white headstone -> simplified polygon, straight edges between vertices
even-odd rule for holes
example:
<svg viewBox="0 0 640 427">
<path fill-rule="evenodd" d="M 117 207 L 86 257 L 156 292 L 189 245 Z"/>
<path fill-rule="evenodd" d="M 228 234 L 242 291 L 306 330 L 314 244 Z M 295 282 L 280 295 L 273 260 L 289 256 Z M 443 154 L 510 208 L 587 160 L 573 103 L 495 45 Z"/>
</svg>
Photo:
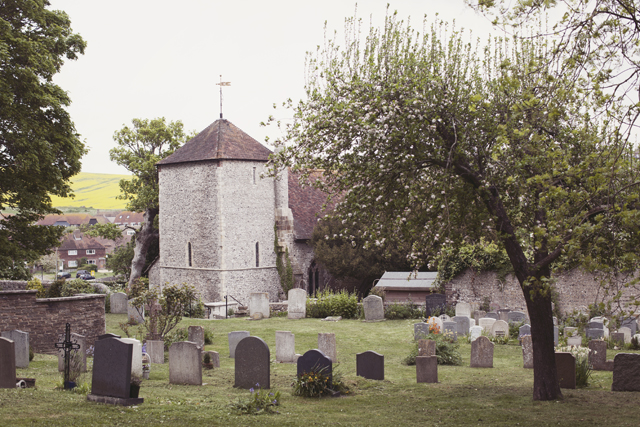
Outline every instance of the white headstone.
<svg viewBox="0 0 640 427">
<path fill-rule="evenodd" d="M 1 336 L 13 341 L 15 350 L 15 366 L 18 368 L 29 368 L 29 333 L 18 330 L 14 330 L 10 331 L 2 331 Z"/>
<path fill-rule="evenodd" d="M 297 359 L 295 351 L 295 335 L 288 331 L 276 331 L 276 361 L 284 363 L 295 363 Z"/>
<path fill-rule="evenodd" d="M 289 290 L 288 295 L 288 319 L 300 319 L 306 317 L 306 308 L 307 292 L 303 289 L 298 288 Z"/>
<path fill-rule="evenodd" d="M 438 333 L 442 333 L 443 329 L 443 321 L 438 317 L 429 317 L 427 322 L 429 325 L 433 325 L 437 326 L 438 330 Z"/>
<path fill-rule="evenodd" d="M 438 317 L 442 320 L 443 324 L 445 322 L 451 321 L 451 317 L 446 314 L 443 314 Z"/>
<path fill-rule="evenodd" d="M 480 326 L 472 326 L 471 328 L 470 326 L 469 334 L 471 342 L 475 341 L 475 339 L 476 339 L 482 335 L 483 328 Z"/>
<path fill-rule="evenodd" d="M 491 335 L 494 337 L 498 336 L 507 337 L 509 336 L 509 326 L 507 322 L 503 320 L 496 320 L 491 327 Z"/>
<path fill-rule="evenodd" d="M 124 314 L 128 313 L 127 305 L 128 299 L 127 295 L 122 292 L 118 292 L 110 295 L 110 312 L 113 314 Z"/>
<path fill-rule="evenodd" d="M 485 332 L 491 332 L 491 329 L 493 325 L 497 320 L 492 318 L 485 318 L 487 317 L 479 319 L 478 324 L 480 326 L 484 329 Z"/>
<path fill-rule="evenodd" d="M 582 343 L 582 337 L 579 335 L 575 336 L 573 336 L 567 337 L 567 345 L 570 346 L 574 346 L 576 347 L 581 345 Z"/>
<path fill-rule="evenodd" d="M 376 295 L 370 295 L 364 298 L 362 302 L 365 318 L 366 321 L 376 321 L 384 319 L 384 307 L 382 298 Z"/>
<path fill-rule="evenodd" d="M 250 293 L 249 308 L 249 314 L 251 318 L 255 318 L 254 316 L 260 313 L 262 316 L 262 318 L 270 318 L 270 311 L 268 293 L 260 292 Z"/>
<path fill-rule="evenodd" d="M 122 342 L 133 344 L 132 363 L 131 374 L 136 376 L 142 379 L 142 372 L 143 368 L 142 359 L 142 346 L 140 341 L 136 339 L 132 338 L 121 338 Z"/>
<path fill-rule="evenodd" d="M 471 317 L 471 308 L 469 304 L 467 303 L 461 302 L 457 304 L 456 303 L 455 311 L 455 315 L 458 316 L 462 316 Z"/>
</svg>

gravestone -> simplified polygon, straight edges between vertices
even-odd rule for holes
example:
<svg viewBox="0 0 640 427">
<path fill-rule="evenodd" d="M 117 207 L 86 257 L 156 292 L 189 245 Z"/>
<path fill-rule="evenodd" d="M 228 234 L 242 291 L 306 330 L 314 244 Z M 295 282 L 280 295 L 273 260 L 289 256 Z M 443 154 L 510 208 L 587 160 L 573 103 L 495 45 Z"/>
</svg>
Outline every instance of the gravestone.
<svg viewBox="0 0 640 427">
<path fill-rule="evenodd" d="M 289 290 L 288 295 L 288 319 L 300 319 L 306 317 L 306 306 L 307 292 L 303 289 L 298 288 Z"/>
<path fill-rule="evenodd" d="M 554 326 L 554 345 L 557 346 L 558 346 L 559 342 L 559 330 L 558 326 Z"/>
<path fill-rule="evenodd" d="M 276 353 L 276 361 L 283 363 L 296 363 L 295 342 L 295 335 L 289 331 L 276 331 L 275 339 Z"/>
<path fill-rule="evenodd" d="M 437 366 L 437 356 L 416 356 L 416 375 L 418 383 L 438 383 Z"/>
<path fill-rule="evenodd" d="M 442 315 L 438 316 L 444 324 L 445 321 L 446 322 L 451 321 L 451 317 L 446 314 L 441 314 Z"/>
<path fill-rule="evenodd" d="M 589 362 L 594 370 L 605 370 L 606 362 L 607 342 L 602 340 L 592 340 L 588 342 L 588 347 L 590 351 L 588 357 Z"/>
<path fill-rule="evenodd" d="M 490 318 L 496 320 L 496 321 L 499 320 L 499 316 L 497 312 L 490 312 L 485 315 L 485 318 Z"/>
<path fill-rule="evenodd" d="M 370 295 L 363 299 L 362 303 L 365 317 L 365 321 L 377 321 L 384 320 L 384 309 L 383 302 L 382 298 L 376 295 Z"/>
<path fill-rule="evenodd" d="M 110 333 L 106 333 L 106 334 L 101 335 L 96 338 L 96 340 L 100 340 L 110 338 L 121 338 L 121 336 Z"/>
<path fill-rule="evenodd" d="M 533 369 L 533 346 L 532 339 L 531 335 L 526 335 L 522 337 L 522 344 L 523 364 L 523 368 L 528 369 Z"/>
<path fill-rule="evenodd" d="M 142 378 L 142 346 L 140 341 L 136 339 L 132 338 L 121 338 L 121 341 L 132 344 L 133 346 L 132 359 L 131 374 L 137 377 Z"/>
<path fill-rule="evenodd" d="M 512 311 L 507 314 L 508 322 L 512 322 L 517 323 L 522 322 L 526 322 L 527 318 L 526 314 L 522 312 L 516 311 Z"/>
<path fill-rule="evenodd" d="M 630 328 L 628 327 L 622 327 L 618 329 L 618 332 L 623 334 L 624 338 L 624 343 L 629 343 L 631 342 L 632 332 Z"/>
<path fill-rule="evenodd" d="M 508 322 L 508 313 L 512 310 L 508 309 L 500 309 L 496 312 L 498 312 L 499 319 L 497 320 L 501 320 L 507 322 Z"/>
<path fill-rule="evenodd" d="M 144 323 L 144 308 L 139 311 L 131 304 L 131 301 L 127 301 L 127 310 L 128 318 L 131 323 L 139 324 Z"/>
<path fill-rule="evenodd" d="M 443 329 L 443 324 L 442 320 L 438 317 L 429 317 L 427 322 L 428 324 L 436 327 L 437 329 L 437 333 L 442 333 Z"/>
<path fill-rule="evenodd" d="M 494 337 L 508 337 L 509 335 L 509 326 L 507 322 L 503 320 L 496 320 L 491 327 L 491 335 Z"/>
<path fill-rule="evenodd" d="M 4 337 L 0 337 L 0 388 L 9 388 L 14 389 L 16 386 L 16 370 L 15 343 L 11 340 Z"/>
<path fill-rule="evenodd" d="M 483 318 L 486 316 L 486 312 L 482 310 L 475 310 L 474 313 L 473 317 L 476 322 L 476 324 L 478 323 L 479 319 Z"/>
<path fill-rule="evenodd" d="M 519 327 L 519 339 L 521 340 L 522 337 L 526 335 L 531 335 L 531 327 L 529 324 L 525 324 Z"/>
<path fill-rule="evenodd" d="M 471 342 L 471 348 L 470 367 L 475 368 L 493 368 L 493 364 L 494 344 L 486 336 L 481 336 Z"/>
<path fill-rule="evenodd" d="M 202 359 L 201 350 L 196 343 L 186 341 L 181 342 L 176 342 L 171 345 L 169 349 L 169 380 L 170 384 L 202 385 Z"/>
<path fill-rule="evenodd" d="M 235 382 L 234 387 L 246 389 L 257 388 L 270 389 L 270 353 L 268 345 L 261 338 L 249 336 L 239 342 L 236 349 L 235 366 Z"/>
<path fill-rule="evenodd" d="M 425 314 L 426 318 L 432 316 L 432 312 L 437 309 L 440 313 L 439 314 L 443 312 L 446 307 L 446 295 L 442 294 L 430 294 L 426 296 Z"/>
<path fill-rule="evenodd" d="M 215 351 L 204 351 L 203 354 L 203 359 L 204 361 L 204 356 L 205 354 L 209 354 L 211 361 L 212 364 L 214 368 L 219 368 L 220 366 L 220 362 L 219 353 Z"/>
<path fill-rule="evenodd" d="M 479 319 L 478 324 L 481 328 L 482 327 L 485 332 L 490 333 L 493 325 L 496 321 L 495 319 L 486 317 L 484 318 Z"/>
<path fill-rule="evenodd" d="M 588 339 L 596 339 L 605 338 L 604 329 L 602 328 L 592 328 L 590 327 L 585 330 L 585 334 Z"/>
<path fill-rule="evenodd" d="M 146 340 L 146 346 L 147 354 L 149 354 L 150 359 L 150 363 L 157 364 L 165 364 L 164 355 L 164 340 Z"/>
<path fill-rule="evenodd" d="M 420 339 L 418 342 L 418 356 L 436 356 L 436 341 L 424 339 Z"/>
<path fill-rule="evenodd" d="M 455 316 L 457 317 L 462 316 L 471 317 L 471 309 L 470 304 L 462 302 L 456 304 L 455 311 Z"/>
<path fill-rule="evenodd" d="M 452 342 L 457 342 L 457 326 L 456 322 L 452 321 L 444 321 L 443 324 L 442 335 L 454 341 Z"/>
<path fill-rule="evenodd" d="M 356 354 L 356 375 L 361 376 L 367 379 L 376 380 L 384 380 L 384 356 L 372 351 L 367 351 L 365 352 Z"/>
<path fill-rule="evenodd" d="M 614 357 L 613 364 L 613 380 L 611 390 L 614 391 L 640 391 L 640 354 L 628 353 L 619 353 Z"/>
<path fill-rule="evenodd" d="M 576 327 L 565 327 L 564 330 L 564 335 L 565 337 L 576 336 L 578 333 L 578 328 Z"/>
<path fill-rule="evenodd" d="M 318 349 L 325 355 L 331 359 L 333 363 L 337 363 L 337 354 L 335 333 L 318 333 Z"/>
<path fill-rule="evenodd" d="M 638 330 L 638 324 L 635 318 L 626 318 L 622 321 L 621 325 L 621 329 L 623 327 L 629 328 L 631 336 L 635 335 Z"/>
<path fill-rule="evenodd" d="M 576 336 L 568 337 L 567 340 L 567 345 L 570 346 L 574 346 L 576 347 L 581 345 L 582 343 L 582 337 L 578 335 Z"/>
<path fill-rule="evenodd" d="M 470 322 L 472 322 L 470 318 L 466 316 L 456 316 L 451 319 L 457 324 L 457 334 L 463 336 L 463 335 L 467 335 L 469 333 L 469 329 L 471 326 Z"/>
<path fill-rule="evenodd" d="M 556 352 L 555 355 L 557 374 L 559 380 L 560 388 L 572 389 L 576 389 L 576 365 L 575 358 L 570 352 Z"/>
<path fill-rule="evenodd" d="M 472 326 L 469 331 L 470 338 L 472 342 L 482 335 L 483 329 L 481 326 Z"/>
<path fill-rule="evenodd" d="M 298 358 L 297 365 L 297 376 L 300 377 L 303 373 L 320 372 L 332 379 L 332 361 L 321 351 L 317 349 L 313 349 L 308 351 Z"/>
<path fill-rule="evenodd" d="M 187 341 L 196 343 L 197 347 L 203 350 L 204 346 L 204 328 L 201 326 L 188 326 L 188 337 Z"/>
<path fill-rule="evenodd" d="M 260 292 L 255 292 L 250 294 L 249 307 L 249 314 L 251 318 L 255 318 L 254 316 L 260 313 L 262 316 L 262 318 L 269 318 L 270 316 L 269 296 L 268 293 Z"/>
<path fill-rule="evenodd" d="M 92 387 L 91 394 L 87 395 L 87 400 L 97 402 L 125 405 L 129 405 L 142 403 L 143 399 L 130 397 L 131 372 L 131 368 L 133 349 L 133 344 L 123 342 L 120 338 L 106 337 L 95 341 L 92 375 Z"/>
<path fill-rule="evenodd" d="M 616 332 L 615 332 L 611 334 L 611 341 L 615 344 L 613 345 L 620 346 L 620 347 L 624 346 L 625 341 L 625 337 L 624 333 Z"/>
<path fill-rule="evenodd" d="M 87 372 L 87 365 L 86 361 L 87 357 L 86 350 L 87 352 L 86 337 L 75 333 L 70 333 L 70 341 L 80 346 L 72 354 L 77 351 L 76 356 L 72 356 L 75 358 L 79 358 L 81 372 Z M 65 368 L 64 355 L 64 351 L 59 349 L 58 354 L 58 371 L 63 372 Z"/>
<path fill-rule="evenodd" d="M 128 310 L 127 306 L 128 298 L 126 294 L 122 292 L 117 292 L 110 295 L 110 313 L 115 314 L 127 314 Z"/>
<path fill-rule="evenodd" d="M 228 333 L 229 355 L 230 359 L 235 357 L 235 350 L 238 343 L 243 339 L 251 335 L 248 331 L 234 331 Z"/>
<path fill-rule="evenodd" d="M 13 330 L 11 331 L 3 331 L 1 334 L 2 337 L 12 340 L 14 342 L 15 354 L 15 364 L 17 368 L 29 368 L 29 333 L 18 330 Z"/>
<path fill-rule="evenodd" d="M 419 323 L 415 323 L 414 326 L 414 341 L 416 341 L 429 335 L 429 324 L 427 323 L 421 322 Z"/>
</svg>

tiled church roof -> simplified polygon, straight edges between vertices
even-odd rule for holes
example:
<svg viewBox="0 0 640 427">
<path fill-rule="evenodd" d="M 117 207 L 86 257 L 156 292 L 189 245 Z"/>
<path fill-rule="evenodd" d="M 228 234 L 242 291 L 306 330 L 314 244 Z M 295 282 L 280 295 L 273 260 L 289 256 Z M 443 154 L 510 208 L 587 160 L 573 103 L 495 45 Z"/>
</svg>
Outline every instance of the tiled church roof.
<svg viewBox="0 0 640 427">
<path fill-rule="evenodd" d="M 290 171 L 288 175 L 288 185 L 289 207 L 292 212 L 294 220 L 294 239 L 310 239 L 319 218 L 324 216 L 326 212 L 333 210 L 335 203 L 335 199 L 329 202 L 325 211 L 322 210 L 323 205 L 327 200 L 327 194 L 316 188 L 309 185 L 302 187 L 299 181 L 299 175 Z M 312 172 L 309 178 L 310 183 L 318 179 L 322 179 L 322 172 Z"/>
<path fill-rule="evenodd" d="M 225 119 L 219 119 L 213 123 L 177 150 L 171 155 L 156 164 L 161 165 L 210 160 L 244 160 L 267 161 L 271 151 L 247 134 Z"/>
</svg>

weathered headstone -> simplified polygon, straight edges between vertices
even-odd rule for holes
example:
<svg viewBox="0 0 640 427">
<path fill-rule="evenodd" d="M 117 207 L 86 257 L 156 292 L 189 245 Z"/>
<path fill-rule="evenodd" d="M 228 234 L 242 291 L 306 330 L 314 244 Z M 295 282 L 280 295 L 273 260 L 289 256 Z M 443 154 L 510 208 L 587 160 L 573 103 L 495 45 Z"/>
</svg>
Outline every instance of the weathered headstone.
<svg viewBox="0 0 640 427">
<path fill-rule="evenodd" d="M 624 338 L 624 343 L 629 343 L 631 342 L 632 332 L 630 328 L 628 327 L 622 327 L 618 329 L 618 332 L 623 334 Z"/>
<path fill-rule="evenodd" d="M 438 314 L 442 313 L 446 307 L 446 295 L 442 294 L 430 294 L 426 296 L 425 314 L 427 318 L 433 315 L 432 313 L 436 310 L 440 312 Z"/>
<path fill-rule="evenodd" d="M 121 341 L 132 344 L 133 346 L 132 359 L 131 374 L 137 377 L 142 378 L 142 346 L 140 341 L 136 339 L 132 338 L 121 338 Z"/>
<path fill-rule="evenodd" d="M 204 351 L 203 354 L 203 359 L 204 361 L 204 356 L 205 354 L 209 354 L 211 361 L 212 364 L 214 368 L 219 368 L 220 366 L 220 362 L 219 353 L 215 351 Z"/>
<path fill-rule="evenodd" d="M 556 352 L 555 355 L 557 374 L 559 380 L 560 388 L 572 389 L 576 389 L 576 363 L 575 358 L 570 352 Z"/>
<path fill-rule="evenodd" d="M 519 339 L 520 339 L 525 335 L 531 335 L 531 327 L 529 324 L 525 324 L 519 327 Z"/>
<path fill-rule="evenodd" d="M 3 331 L 1 334 L 2 337 L 12 340 L 14 342 L 15 354 L 15 364 L 17 368 L 29 368 L 29 333 L 18 330 L 13 330 L 11 331 Z"/>
<path fill-rule="evenodd" d="M 475 368 L 493 368 L 493 364 L 494 344 L 486 337 L 480 336 L 471 343 L 471 348 L 470 367 Z"/>
<path fill-rule="evenodd" d="M 145 323 L 144 322 L 144 309 L 141 308 L 140 311 L 131 304 L 131 301 L 127 301 L 127 311 L 128 317 L 130 322 L 137 324 Z"/>
<path fill-rule="evenodd" d="M 508 309 L 500 309 L 496 312 L 498 312 L 499 319 L 497 320 L 501 320 L 507 322 L 508 322 L 508 313 L 512 310 Z"/>
<path fill-rule="evenodd" d="M 0 388 L 10 388 L 12 389 L 16 387 L 16 367 L 15 344 L 12 340 L 4 337 L 0 337 Z"/>
<path fill-rule="evenodd" d="M 478 325 L 483 328 L 485 332 L 490 333 L 493 325 L 496 321 L 496 319 L 490 318 L 485 317 L 480 319 L 479 318 Z"/>
<path fill-rule="evenodd" d="M 188 337 L 187 341 L 196 343 L 197 347 L 203 350 L 204 346 L 204 328 L 201 326 L 188 326 Z"/>
<path fill-rule="evenodd" d="M 605 338 L 604 329 L 602 328 L 586 328 L 585 333 L 586 337 L 590 339 L 598 339 Z"/>
<path fill-rule="evenodd" d="M 270 353 L 268 345 L 260 337 L 250 337 L 245 338 L 239 342 L 236 349 L 235 366 L 235 387 L 247 389 L 255 388 L 270 389 Z"/>
<path fill-rule="evenodd" d="M 507 322 L 503 320 L 496 320 L 491 327 L 491 335 L 494 337 L 508 337 L 509 335 L 509 326 Z"/>
<path fill-rule="evenodd" d="M 443 324 L 442 335 L 454 341 L 452 342 L 457 342 L 457 326 L 456 322 L 452 321 L 444 321 Z"/>
<path fill-rule="evenodd" d="M 235 352 L 237 344 L 243 339 L 251 335 L 248 331 L 234 331 L 228 333 L 229 355 L 230 359 L 235 357 Z"/>
<path fill-rule="evenodd" d="M 143 399 L 130 399 L 131 367 L 133 348 L 133 344 L 123 342 L 120 338 L 107 337 L 94 342 L 94 354 L 92 374 L 92 390 L 87 399 L 91 401 L 104 402 L 101 398 L 113 398 L 122 400 L 110 401 L 106 401 L 105 403 L 131 404 L 138 403 Z"/>
<path fill-rule="evenodd" d="M 437 368 L 437 356 L 416 356 L 416 375 L 418 383 L 438 383 Z"/>
<path fill-rule="evenodd" d="M 631 336 L 635 335 L 638 330 L 638 324 L 636 319 L 634 318 L 625 318 L 621 323 L 621 328 L 625 327 L 629 328 L 631 332 L 630 331 Z"/>
<path fill-rule="evenodd" d="M 80 346 L 78 349 L 73 352 L 78 352 L 73 356 L 80 365 L 79 365 L 81 372 L 87 372 L 87 365 L 86 361 L 87 357 L 86 353 L 87 349 L 86 341 L 86 337 L 75 333 L 70 333 L 70 341 Z M 64 357 L 64 351 L 59 349 L 58 354 L 58 371 L 63 372 L 65 368 Z"/>
<path fill-rule="evenodd" d="M 326 356 L 323 352 L 317 349 L 313 349 L 308 351 L 298 358 L 297 365 L 297 375 L 298 377 L 305 373 L 317 372 L 321 372 L 328 377 L 332 379 L 332 362 L 330 358 Z"/>
<path fill-rule="evenodd" d="M 377 321 L 384 320 L 384 309 L 383 302 L 382 298 L 376 295 L 369 295 L 362 301 L 365 318 L 366 321 Z"/>
<path fill-rule="evenodd" d="M 318 333 L 318 349 L 325 355 L 331 359 L 333 363 L 337 363 L 337 354 L 335 333 Z"/>
<path fill-rule="evenodd" d="M 605 370 L 606 362 L 607 342 L 602 340 L 592 340 L 588 342 L 588 347 L 590 351 L 588 357 L 589 362 L 594 370 Z"/>
<path fill-rule="evenodd" d="M 582 343 L 582 337 L 578 335 L 579 336 L 572 336 L 567 338 L 567 345 L 570 346 L 574 346 L 576 347 L 581 345 Z"/>
<path fill-rule="evenodd" d="M 554 345 L 557 346 L 559 345 L 559 327 L 554 325 L 553 330 L 554 328 Z"/>
<path fill-rule="evenodd" d="M 457 334 L 462 336 L 463 335 L 467 335 L 469 332 L 469 328 L 472 326 L 470 325 L 471 319 L 467 316 L 456 316 L 452 318 L 452 321 L 456 322 L 457 326 Z"/>
<path fill-rule="evenodd" d="M 110 312 L 113 314 L 128 314 L 127 302 L 128 304 L 128 298 L 126 294 L 122 292 L 117 292 L 110 295 Z"/>
<path fill-rule="evenodd" d="M 303 289 L 298 288 L 289 290 L 288 295 L 288 319 L 300 319 L 306 317 L 306 306 L 307 292 Z"/>
<path fill-rule="evenodd" d="M 420 339 L 418 342 L 418 356 L 436 356 L 436 341 L 424 339 Z"/>
<path fill-rule="evenodd" d="M 147 354 L 149 354 L 150 359 L 150 363 L 157 364 L 161 364 L 165 363 L 164 356 L 164 340 L 146 340 L 146 346 Z"/>
<path fill-rule="evenodd" d="M 456 317 L 461 316 L 471 317 L 471 309 L 470 304 L 462 302 L 456 304 L 455 311 L 455 315 Z"/>
<path fill-rule="evenodd" d="M 419 323 L 415 323 L 414 326 L 414 340 L 416 341 L 429 335 L 429 324 L 427 323 L 421 322 Z"/>
<path fill-rule="evenodd" d="M 532 339 L 531 335 L 526 335 L 522 337 L 522 344 L 523 364 L 523 368 L 528 369 L 533 369 L 533 346 Z"/>
<path fill-rule="evenodd" d="M 625 342 L 625 338 L 624 333 L 615 332 L 611 334 L 611 340 L 614 344 L 614 345 L 622 347 L 623 346 Z"/>
<path fill-rule="evenodd" d="M 276 351 L 276 361 L 283 363 L 296 363 L 295 342 L 295 335 L 289 331 L 276 331 L 275 339 Z"/>
<path fill-rule="evenodd" d="M 613 374 L 612 391 L 640 391 L 640 354 L 626 353 L 619 353 L 614 357 L 613 366 Z"/>
<path fill-rule="evenodd" d="M 526 322 L 527 318 L 526 314 L 522 312 L 516 311 L 512 311 L 507 314 L 508 322 L 513 322 L 517 323 L 522 322 Z"/>
<path fill-rule="evenodd" d="M 361 376 L 367 379 L 376 380 L 384 380 L 384 356 L 372 351 L 367 351 L 365 352 L 356 354 L 356 375 Z"/>
<path fill-rule="evenodd" d="M 258 313 L 262 314 L 262 318 L 270 318 L 269 294 L 262 292 L 255 292 L 250 294 L 249 307 L 249 315 L 253 318 Z"/>
<path fill-rule="evenodd" d="M 196 343 L 186 341 L 181 342 L 176 342 L 171 345 L 169 349 L 169 383 L 174 384 L 202 385 L 202 361 L 201 350 Z"/>
<path fill-rule="evenodd" d="M 490 313 L 486 313 L 485 318 L 490 318 L 496 320 L 496 321 L 499 320 L 499 316 L 497 312 L 488 312 Z"/>
<path fill-rule="evenodd" d="M 481 326 L 472 326 L 469 331 L 470 338 L 472 342 L 482 335 L 483 329 Z"/>
</svg>

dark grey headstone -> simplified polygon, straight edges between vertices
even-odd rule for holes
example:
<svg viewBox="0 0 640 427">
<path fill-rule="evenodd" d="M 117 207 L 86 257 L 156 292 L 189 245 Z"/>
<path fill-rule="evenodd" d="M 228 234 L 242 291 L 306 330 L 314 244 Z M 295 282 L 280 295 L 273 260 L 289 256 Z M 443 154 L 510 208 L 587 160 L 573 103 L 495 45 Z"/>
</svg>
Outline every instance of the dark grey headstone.
<svg viewBox="0 0 640 427">
<path fill-rule="evenodd" d="M 247 389 L 255 388 L 270 389 L 270 353 L 268 345 L 261 338 L 249 336 L 241 340 L 238 344 L 235 351 L 235 387 Z"/>
<path fill-rule="evenodd" d="M 490 313 L 486 313 L 485 318 L 491 318 L 497 320 L 499 320 L 499 316 L 498 313 L 494 312 L 488 312 Z"/>
<path fill-rule="evenodd" d="M 603 338 L 604 336 L 604 329 L 588 328 L 585 331 L 586 337 L 590 339 L 596 339 Z"/>
<path fill-rule="evenodd" d="M 430 294 L 426 296 L 426 304 L 425 308 L 426 312 L 426 317 L 432 316 L 432 312 L 437 308 L 441 309 L 439 314 L 441 314 L 446 307 L 446 295 L 442 294 Z"/>
<path fill-rule="evenodd" d="M 521 322 L 525 322 L 527 318 L 525 313 L 517 311 L 512 311 L 507 314 L 508 322 L 518 323 Z"/>
<path fill-rule="evenodd" d="M 470 323 L 470 318 L 466 316 L 455 316 L 451 319 L 457 324 L 457 334 L 460 335 L 466 335 L 469 333 Z"/>
<path fill-rule="evenodd" d="M 480 336 L 471 343 L 471 348 L 470 367 L 477 368 L 493 368 L 493 363 L 494 345 L 486 336 Z"/>
<path fill-rule="evenodd" d="M 384 356 L 372 351 L 368 351 L 361 353 L 356 354 L 356 375 L 373 380 L 384 380 Z"/>
<path fill-rule="evenodd" d="M 92 380 L 92 390 L 91 394 L 101 396 L 107 396 L 125 399 L 130 398 L 130 387 L 133 344 L 126 343 L 117 338 L 110 337 L 95 341 Z"/>
<path fill-rule="evenodd" d="M 524 324 L 526 325 L 522 325 L 519 329 L 519 338 L 520 338 L 525 335 L 531 335 L 531 326 L 528 324 Z"/>
<path fill-rule="evenodd" d="M 572 389 L 576 389 L 576 365 L 575 358 L 570 352 L 556 352 L 555 355 L 557 374 L 559 380 L 560 388 Z"/>
<path fill-rule="evenodd" d="M 437 356 L 417 356 L 416 359 L 416 375 L 418 383 L 438 383 L 437 366 Z"/>
<path fill-rule="evenodd" d="M 414 340 L 417 341 L 422 338 L 428 337 L 429 333 L 429 324 L 427 323 L 422 322 L 420 323 L 415 323 L 414 326 Z"/>
<path fill-rule="evenodd" d="M 600 322 L 590 321 L 592 322 L 588 322 L 587 327 L 587 328 L 594 329 L 599 329 L 603 330 L 604 328 L 604 324 Z"/>
<path fill-rule="evenodd" d="M 323 374 L 332 379 L 332 360 L 318 349 L 314 349 L 308 351 L 298 358 L 297 363 L 297 375 L 300 376 L 305 373 L 318 372 L 322 370 Z"/>
<path fill-rule="evenodd" d="M 14 389 L 16 386 L 16 368 L 15 345 L 13 341 L 7 338 L 0 337 L 0 388 L 9 388 Z"/>
<path fill-rule="evenodd" d="M 104 334 L 97 337 L 96 340 L 100 340 L 108 338 L 120 338 L 122 337 L 111 333 L 106 333 L 108 334 Z"/>
<path fill-rule="evenodd" d="M 451 339 L 455 342 L 457 342 L 457 326 L 456 322 L 452 321 L 446 321 L 444 322 L 443 323 L 443 327 L 442 334 L 447 337 Z"/>
<path fill-rule="evenodd" d="M 604 370 L 606 363 L 607 342 L 602 340 L 592 340 L 588 342 L 588 347 L 590 351 L 588 356 L 589 362 L 592 366 L 594 370 Z"/>
<path fill-rule="evenodd" d="M 631 334 L 632 336 L 636 334 L 638 330 L 638 324 L 635 318 L 627 318 L 622 321 L 621 326 L 622 327 L 626 327 L 630 329 L 631 330 Z"/>
<path fill-rule="evenodd" d="M 640 354 L 626 353 L 618 353 L 614 358 L 613 379 L 611 391 L 640 391 Z"/>
</svg>

